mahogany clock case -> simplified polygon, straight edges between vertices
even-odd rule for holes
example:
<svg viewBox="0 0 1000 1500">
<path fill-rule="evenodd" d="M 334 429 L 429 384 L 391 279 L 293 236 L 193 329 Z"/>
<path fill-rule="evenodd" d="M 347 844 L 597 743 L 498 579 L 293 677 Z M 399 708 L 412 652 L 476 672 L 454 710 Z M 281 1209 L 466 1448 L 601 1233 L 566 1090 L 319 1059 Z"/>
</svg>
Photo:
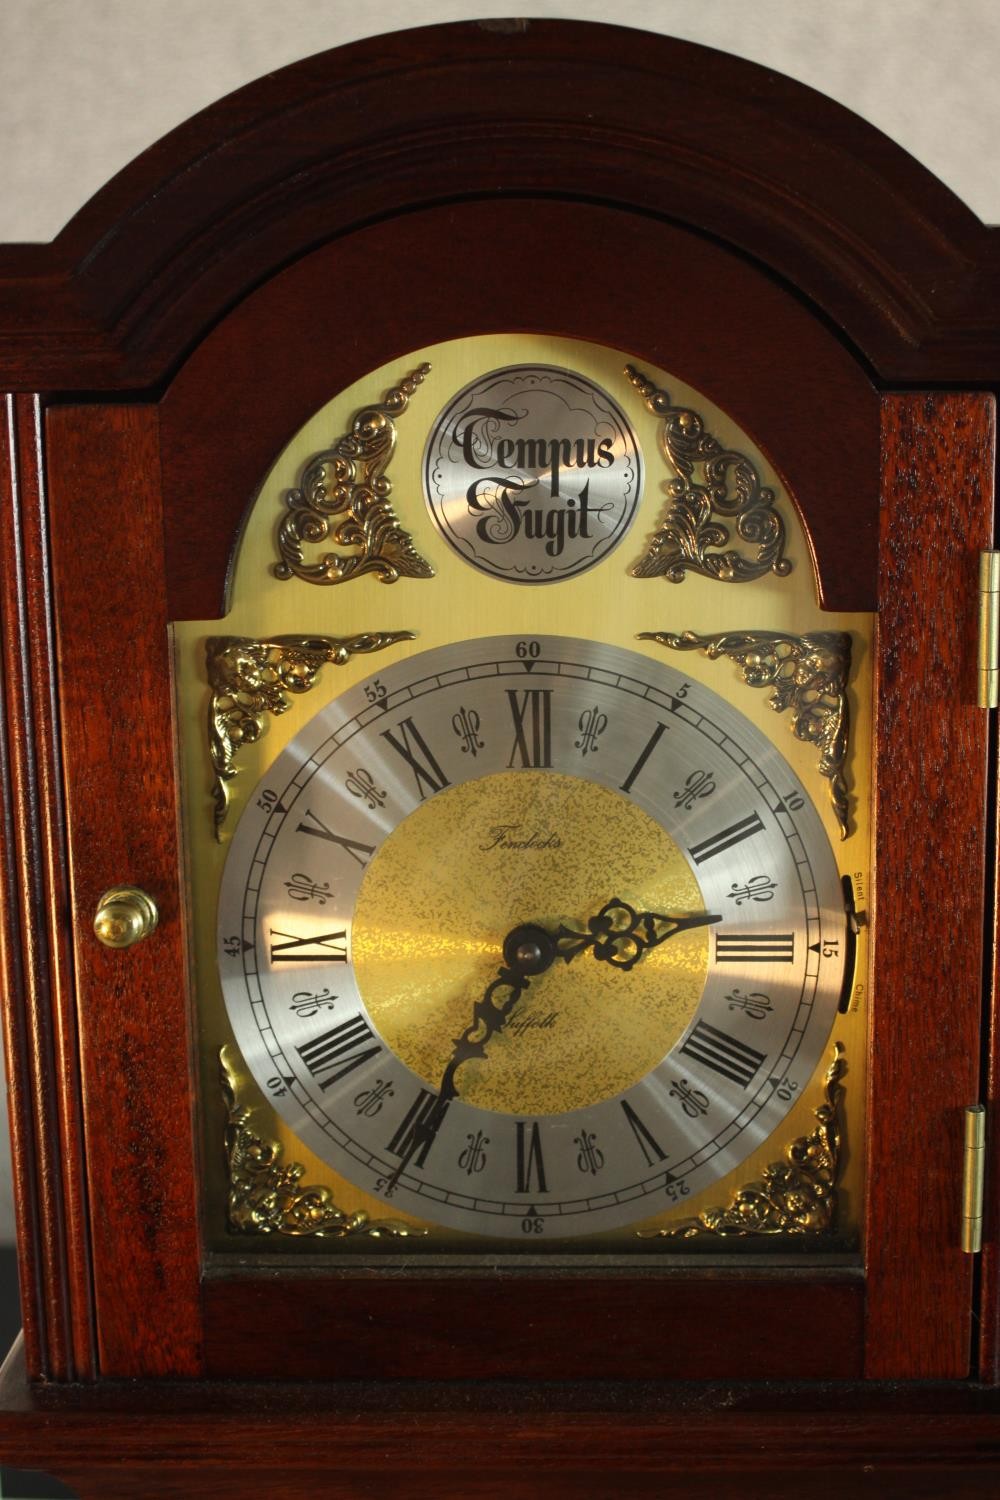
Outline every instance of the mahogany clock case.
<svg viewBox="0 0 1000 1500">
<path fill-rule="evenodd" d="M 162 141 L 87 206 L 53 245 L 0 252 L 0 371 L 9 394 L 2 466 L 6 851 L 3 872 L 5 1014 L 24 1305 L 24 1354 L 5 1373 L 4 1452 L 30 1453 L 35 1411 L 70 1412 L 83 1382 L 115 1403 L 119 1380 L 148 1382 L 150 1404 L 176 1380 L 375 1380 L 391 1408 L 393 1381 L 865 1381 L 844 1444 L 889 1444 L 900 1406 L 875 1395 L 880 1380 L 930 1380 L 955 1465 L 993 1462 L 998 1310 L 991 1224 L 979 1266 L 958 1247 L 962 1109 L 992 1095 L 991 966 L 992 834 L 988 831 L 989 715 L 975 707 L 976 554 L 992 542 L 994 380 L 1000 363 L 997 238 L 888 141 L 812 92 L 718 53 L 614 28 L 534 22 L 444 27 L 377 39 L 296 65 L 235 95 Z M 824 608 L 878 611 L 872 997 L 863 1267 L 838 1273 L 802 1266 L 580 1276 L 301 1271 L 212 1270 L 202 1257 L 183 883 L 178 841 L 167 622 L 222 616 L 230 554 L 247 506 L 275 454 L 313 411 L 368 371 L 425 344 L 503 329 L 596 341 L 682 374 L 752 434 L 800 508 Z M 100 893 L 123 879 L 158 895 L 156 937 L 123 955 L 97 945 L 91 927 Z M 377 1462 L 405 1470 L 404 1445 L 373 1417 Z M 669 1430 L 670 1386 L 659 1385 L 644 1422 Z M 600 1430 L 613 1432 L 617 1387 L 602 1386 Z M 749 1430 L 738 1421 L 718 1449 L 722 1468 Z M 959 1441 L 946 1412 L 981 1413 Z M 471 1425 L 495 1431 L 488 1401 Z"/>
</svg>

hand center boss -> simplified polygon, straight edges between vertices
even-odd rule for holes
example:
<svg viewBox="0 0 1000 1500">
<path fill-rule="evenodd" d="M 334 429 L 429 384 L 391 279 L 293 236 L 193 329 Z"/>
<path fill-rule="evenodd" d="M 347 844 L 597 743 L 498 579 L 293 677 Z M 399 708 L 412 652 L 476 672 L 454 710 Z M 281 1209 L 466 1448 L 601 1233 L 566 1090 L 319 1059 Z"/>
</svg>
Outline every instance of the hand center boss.
<svg viewBox="0 0 1000 1500">
<path fill-rule="evenodd" d="M 723 920 L 720 914 L 699 913 L 683 916 L 638 911 L 616 896 L 586 923 L 585 933 L 561 925 L 554 934 L 538 924 L 519 924 L 508 933 L 502 945 L 504 962 L 474 1007 L 472 1021 L 456 1041 L 442 1077 L 437 1098 L 422 1120 L 415 1124 L 398 1165 L 387 1180 L 384 1193 L 392 1193 L 412 1158 L 420 1151 L 423 1160 L 436 1137 L 452 1100 L 458 1096 L 457 1071 L 466 1061 L 485 1058 L 487 1044 L 504 1029 L 510 1015 L 532 980 L 548 970 L 558 957 L 567 964 L 589 949 L 595 959 L 627 972 L 634 967 L 647 951 L 682 932 Z"/>
</svg>

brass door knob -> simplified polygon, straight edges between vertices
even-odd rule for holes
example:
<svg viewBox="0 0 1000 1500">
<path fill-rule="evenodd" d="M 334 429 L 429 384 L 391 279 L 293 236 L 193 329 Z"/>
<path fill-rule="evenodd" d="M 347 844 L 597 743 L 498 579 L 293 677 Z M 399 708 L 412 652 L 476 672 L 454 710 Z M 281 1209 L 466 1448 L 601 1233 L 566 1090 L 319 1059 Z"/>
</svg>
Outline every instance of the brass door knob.
<svg viewBox="0 0 1000 1500">
<path fill-rule="evenodd" d="M 130 947 L 153 932 L 158 923 L 158 910 L 152 898 L 140 889 L 128 886 L 121 886 L 106 891 L 99 901 L 94 921 L 94 931 L 100 942 L 109 948 L 121 949 Z"/>
</svg>

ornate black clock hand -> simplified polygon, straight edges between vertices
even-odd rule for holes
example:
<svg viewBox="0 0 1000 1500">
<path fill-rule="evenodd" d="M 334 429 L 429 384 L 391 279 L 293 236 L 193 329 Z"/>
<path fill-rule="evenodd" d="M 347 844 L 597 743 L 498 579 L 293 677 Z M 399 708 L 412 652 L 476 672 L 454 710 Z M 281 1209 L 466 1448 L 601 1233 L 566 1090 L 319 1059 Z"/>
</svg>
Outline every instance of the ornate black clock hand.
<svg viewBox="0 0 1000 1500">
<path fill-rule="evenodd" d="M 597 915 L 589 919 L 585 934 L 561 925 L 556 936 L 556 952 L 566 963 L 588 948 L 592 948 L 594 957 L 624 970 L 634 967 L 646 950 L 655 947 L 680 932 L 721 921 L 722 915 L 704 913 L 682 916 L 637 911 L 619 898 L 612 898 Z"/>
<path fill-rule="evenodd" d="M 406 1167 L 419 1150 L 429 1150 L 442 1123 L 451 1100 L 457 1096 L 455 1077 L 460 1066 L 470 1059 L 486 1057 L 486 1044 L 503 1028 L 510 1013 L 529 985 L 531 979 L 550 967 L 556 956 L 555 938 L 544 929 L 532 924 L 521 924 L 508 934 L 503 945 L 504 963 L 473 1009 L 473 1019 L 461 1036 L 455 1040 L 452 1055 L 445 1069 L 436 1101 L 424 1119 L 415 1126 L 399 1163 L 387 1181 L 384 1191 L 387 1195 L 393 1191 Z M 509 992 L 504 1000 L 498 998 L 505 989 Z"/>
<path fill-rule="evenodd" d="M 474 1007 L 472 1022 L 455 1042 L 453 1052 L 444 1072 L 436 1101 L 423 1120 L 415 1126 L 400 1161 L 385 1185 L 386 1195 L 392 1192 L 415 1153 L 430 1149 L 451 1102 L 457 1095 L 456 1073 L 461 1065 L 472 1058 L 485 1058 L 487 1043 L 505 1027 L 508 1017 L 534 978 L 546 971 L 559 956 L 567 964 L 589 948 L 596 959 L 627 971 L 636 965 L 647 950 L 657 946 L 677 933 L 722 920 L 721 915 L 703 913 L 681 916 L 638 911 L 618 898 L 614 898 L 587 922 L 587 932 L 579 932 L 562 925 L 554 935 L 537 924 L 523 924 L 511 930 L 502 944 L 505 962 Z M 497 998 L 505 990 L 509 992 L 502 1001 Z"/>
</svg>

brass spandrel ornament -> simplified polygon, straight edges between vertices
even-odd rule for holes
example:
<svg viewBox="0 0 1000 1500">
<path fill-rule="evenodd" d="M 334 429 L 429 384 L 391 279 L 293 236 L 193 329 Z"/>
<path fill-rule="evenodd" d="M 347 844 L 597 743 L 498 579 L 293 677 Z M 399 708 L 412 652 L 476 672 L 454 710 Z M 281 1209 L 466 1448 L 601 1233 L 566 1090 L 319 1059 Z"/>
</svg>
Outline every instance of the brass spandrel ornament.
<svg viewBox="0 0 1000 1500">
<path fill-rule="evenodd" d="M 353 655 L 379 651 L 400 641 L 414 638 L 413 632 L 372 632 L 347 638 L 323 636 L 279 636 L 267 641 L 234 636 L 210 637 L 206 644 L 206 669 L 211 692 L 208 720 L 210 754 L 215 777 L 213 789 L 216 837 L 220 839 L 229 801 L 228 783 L 236 776 L 235 754 L 242 746 L 256 742 L 264 732 L 267 714 L 283 714 L 290 706 L 288 694 L 299 695 L 311 690 L 323 664 L 345 665 Z"/>
<path fill-rule="evenodd" d="M 395 1219 L 373 1219 L 364 1211 L 347 1212 L 338 1207 L 328 1187 L 303 1185 L 304 1166 L 296 1162 L 284 1162 L 281 1143 L 261 1137 L 251 1127 L 252 1110 L 241 1102 L 239 1079 L 230 1047 L 220 1049 L 220 1082 L 227 1109 L 225 1151 L 228 1173 L 227 1224 L 233 1233 L 343 1239 L 349 1237 L 400 1239 L 425 1235 L 427 1231 Z"/>
<path fill-rule="evenodd" d="M 842 1139 L 840 1112 L 844 1091 L 840 1081 L 848 1070 L 842 1044 L 835 1043 L 833 1059 L 825 1075 L 823 1101 L 815 1110 L 816 1127 L 810 1134 L 793 1140 L 786 1148 L 783 1160 L 767 1165 L 760 1179 L 740 1187 L 727 1206 L 710 1208 L 697 1215 L 664 1227 L 637 1231 L 637 1238 L 682 1239 L 722 1236 L 831 1234 L 836 1229 L 837 1191 Z"/>
<path fill-rule="evenodd" d="M 746 455 L 721 443 L 706 427 L 703 417 L 690 407 L 675 405 L 668 391 L 659 386 L 629 363 L 624 372 L 654 415 L 661 418 L 660 449 L 677 476 L 666 486 L 670 501 L 668 513 L 641 560 L 632 568 L 633 577 L 665 577 L 669 582 L 681 582 L 688 571 L 720 582 L 747 583 L 770 573 L 785 578 L 793 564 L 784 556 L 785 525 L 775 506 L 776 492 L 762 484 L 755 464 Z M 733 522 L 738 539 L 756 550 L 751 555 L 728 547 L 733 531 L 724 522 Z M 694 476 L 701 471 L 701 484 Z"/>
<path fill-rule="evenodd" d="M 775 712 L 792 711 L 792 730 L 797 739 L 814 744 L 820 751 L 819 772 L 830 782 L 830 796 L 842 838 L 850 832 L 848 791 L 844 770 L 849 738 L 849 711 L 847 689 L 851 660 L 851 636 L 844 632 L 814 632 L 800 636 L 768 631 L 728 632 L 702 636 L 690 631 L 679 634 L 667 632 L 641 632 L 638 637 L 675 650 L 701 650 L 712 660 L 724 655 L 739 665 L 747 686 L 773 688 L 768 702 Z"/>
<path fill-rule="evenodd" d="M 295 577 L 314 584 L 333 585 L 370 573 L 382 583 L 395 583 L 400 577 L 431 578 L 434 570 L 416 550 L 409 532 L 400 524 L 389 499 L 393 485 L 385 474 L 396 445 L 396 421 L 431 368 L 425 362 L 389 390 L 381 403 L 364 407 L 355 414 L 350 431 L 307 463 L 300 486 L 286 496 L 289 512 L 279 524 L 277 542 L 282 560 L 273 566 L 274 576 L 285 581 Z M 327 552 L 314 562 L 306 562 L 302 544 L 319 545 L 329 538 L 337 548 L 358 549 L 350 552 Z"/>
</svg>

